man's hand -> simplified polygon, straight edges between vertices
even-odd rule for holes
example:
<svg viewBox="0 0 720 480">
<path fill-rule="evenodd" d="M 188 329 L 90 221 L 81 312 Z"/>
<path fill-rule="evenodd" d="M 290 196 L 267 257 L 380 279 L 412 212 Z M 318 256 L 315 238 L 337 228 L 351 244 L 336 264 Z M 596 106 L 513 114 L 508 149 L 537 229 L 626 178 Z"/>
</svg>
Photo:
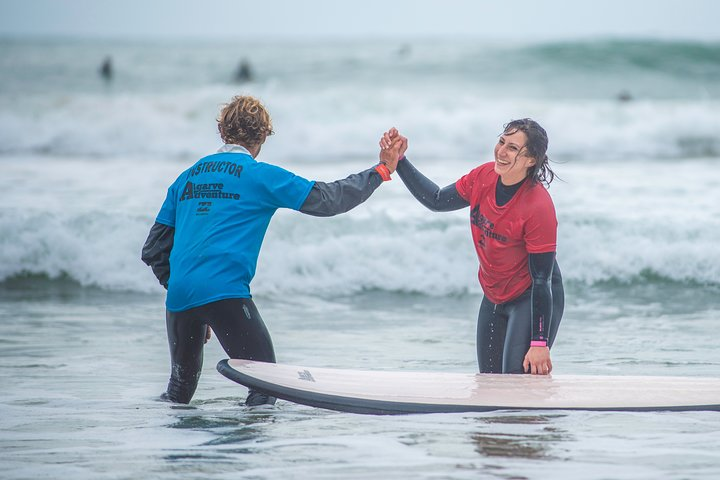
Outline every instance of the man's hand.
<svg viewBox="0 0 720 480">
<path fill-rule="evenodd" d="M 379 142 L 381 150 L 380 155 L 380 161 L 387 166 L 391 173 L 395 171 L 398 161 L 403 157 L 408 146 L 408 142 L 407 138 L 400 135 L 397 129 L 394 127 L 384 133 Z"/>
</svg>

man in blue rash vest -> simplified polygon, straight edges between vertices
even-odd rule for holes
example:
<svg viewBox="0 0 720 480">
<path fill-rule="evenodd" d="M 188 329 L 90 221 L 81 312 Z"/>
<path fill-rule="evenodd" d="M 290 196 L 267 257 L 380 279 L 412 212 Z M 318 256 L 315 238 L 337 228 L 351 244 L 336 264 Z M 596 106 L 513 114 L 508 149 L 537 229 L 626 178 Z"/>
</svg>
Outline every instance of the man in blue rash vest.
<svg viewBox="0 0 720 480">
<path fill-rule="evenodd" d="M 273 133 L 271 119 L 264 106 L 254 97 L 236 96 L 221 110 L 218 120 L 218 130 L 225 145 L 216 153 L 203 158 L 182 173 L 170 187 L 165 200 L 142 250 L 142 260 L 150 266 L 161 284 L 167 289 L 166 322 L 171 360 L 171 376 L 163 399 L 180 403 L 189 403 L 197 387 L 203 362 L 203 348 L 213 329 L 229 358 L 275 362 L 275 354 L 269 333 L 251 297 L 249 285 L 254 275 L 262 242 L 272 216 L 278 208 L 290 208 L 309 215 L 325 217 L 347 212 L 366 200 L 394 171 L 398 161 L 400 142 L 380 154 L 381 163 L 346 178 L 329 183 L 309 181 L 277 166 L 255 161 L 266 138 Z M 276 399 L 250 389 L 246 401 L 247 405 L 273 404 Z"/>
</svg>

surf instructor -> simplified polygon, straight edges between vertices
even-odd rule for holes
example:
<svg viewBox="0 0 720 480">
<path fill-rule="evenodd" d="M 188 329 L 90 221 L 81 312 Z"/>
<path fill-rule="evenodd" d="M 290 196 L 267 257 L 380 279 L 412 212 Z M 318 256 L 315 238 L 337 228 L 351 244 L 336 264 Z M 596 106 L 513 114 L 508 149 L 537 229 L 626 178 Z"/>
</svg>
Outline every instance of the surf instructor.
<svg viewBox="0 0 720 480">
<path fill-rule="evenodd" d="M 229 358 L 275 362 L 275 355 L 270 335 L 251 297 L 250 284 L 255 272 L 262 241 L 271 219 L 278 208 L 290 208 L 309 215 L 325 217 L 344 213 L 365 201 L 394 172 L 399 156 L 400 141 L 380 153 L 381 163 L 344 179 L 329 183 L 309 181 L 282 168 L 256 160 L 267 137 L 273 133 L 270 115 L 260 101 L 250 96 L 237 96 L 221 109 L 218 120 L 218 129 L 224 144 L 217 152 L 201 159 L 181 174 L 170 187 L 142 250 L 142 261 L 150 266 L 161 284 L 167 289 L 166 322 L 171 361 L 171 372 L 167 390 L 161 398 L 178 403 L 189 403 L 197 387 L 203 363 L 203 348 L 213 330 Z M 246 405 L 273 404 L 276 399 L 251 389 L 246 399 Z"/>
<path fill-rule="evenodd" d="M 551 350 L 564 310 L 564 293 L 561 274 L 556 261 L 557 223 L 553 202 L 546 188 L 555 177 L 548 164 L 547 150 L 548 138 L 544 129 L 535 121 L 526 118 L 509 122 L 504 128 L 494 149 L 494 161 L 478 166 L 455 182 L 441 189 L 417 170 L 404 155 L 408 141 L 394 128 L 385 133 L 380 142 L 381 149 L 391 149 L 400 138 L 402 158 L 396 168 L 401 179 L 418 201 L 431 210 L 439 212 L 451 211 L 469 207 L 472 238 L 479 260 L 479 280 L 484 293 L 479 312 L 477 330 L 477 354 L 480 373 L 517 373 L 548 374 L 552 371 Z"/>
</svg>

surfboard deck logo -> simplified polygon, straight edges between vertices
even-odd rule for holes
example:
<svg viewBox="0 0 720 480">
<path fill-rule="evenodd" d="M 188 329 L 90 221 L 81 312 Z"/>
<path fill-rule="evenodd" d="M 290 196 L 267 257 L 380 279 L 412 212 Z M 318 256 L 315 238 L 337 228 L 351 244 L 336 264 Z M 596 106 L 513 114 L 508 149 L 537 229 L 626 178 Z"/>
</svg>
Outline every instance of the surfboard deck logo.
<svg viewBox="0 0 720 480">
<path fill-rule="evenodd" d="M 618 411 L 667 411 L 720 410 L 720 378 L 693 377 L 561 375 L 542 376 L 403 371 L 371 371 L 309 367 L 231 359 L 219 361 L 217 368 L 221 374 L 242 385 L 285 400 L 310 406 L 340 411 L 369 414 L 400 414 L 423 413 L 476 412 L 499 410 L 595 410 Z"/>
<path fill-rule="evenodd" d="M 298 378 L 301 380 L 315 382 L 315 380 L 310 372 L 306 369 L 302 371 L 298 371 Z"/>
</svg>

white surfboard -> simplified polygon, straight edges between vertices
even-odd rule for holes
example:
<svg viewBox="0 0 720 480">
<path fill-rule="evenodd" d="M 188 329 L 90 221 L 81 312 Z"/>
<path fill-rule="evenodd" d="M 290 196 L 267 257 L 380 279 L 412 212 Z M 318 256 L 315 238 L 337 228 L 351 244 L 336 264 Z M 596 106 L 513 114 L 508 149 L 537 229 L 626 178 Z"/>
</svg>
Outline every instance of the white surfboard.
<svg viewBox="0 0 720 480">
<path fill-rule="evenodd" d="M 474 374 L 433 372 L 367 371 L 310 367 L 278 364 L 231 359 L 220 361 L 217 367 L 221 374 L 238 383 L 282 399 L 306 405 L 340 411 L 374 414 L 395 414 L 486 411 L 501 409 L 655 411 L 720 410 L 720 378 L 640 376 L 526 375 Z"/>
</svg>

